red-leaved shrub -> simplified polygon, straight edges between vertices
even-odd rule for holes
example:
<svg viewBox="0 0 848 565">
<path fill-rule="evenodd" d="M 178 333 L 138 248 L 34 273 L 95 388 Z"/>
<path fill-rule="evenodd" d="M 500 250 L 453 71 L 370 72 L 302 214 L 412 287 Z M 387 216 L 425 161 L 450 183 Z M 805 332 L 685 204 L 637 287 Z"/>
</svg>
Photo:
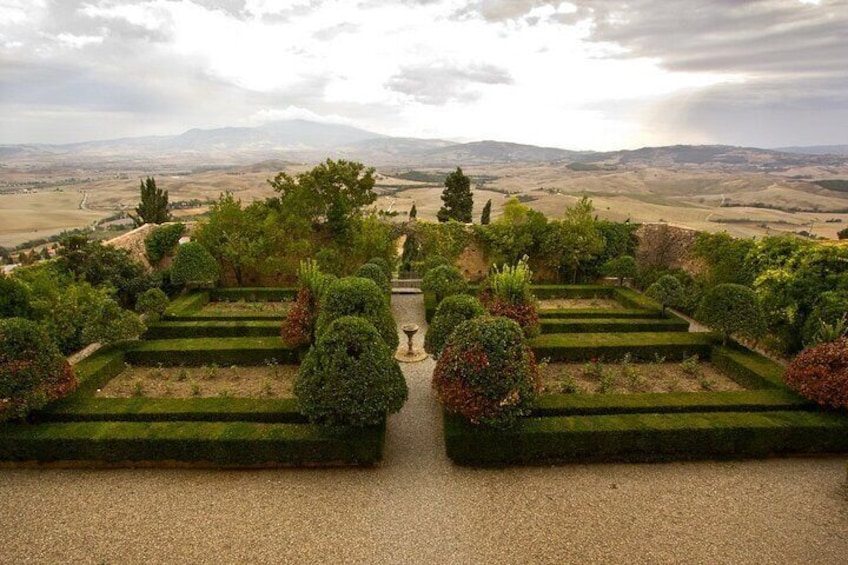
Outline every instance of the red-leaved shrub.
<svg viewBox="0 0 848 565">
<path fill-rule="evenodd" d="M 821 344 L 802 351 L 792 362 L 784 373 L 784 379 L 788 387 L 808 399 L 812 400 L 825 407 L 848 409 L 848 339 L 844 338 L 838 340 Z"/>
<path fill-rule="evenodd" d="M 482 316 L 461 323 L 451 335 L 438 361 L 433 374 L 433 386 L 440 400 L 448 412 L 462 415 L 472 423 L 501 427 L 507 427 L 515 423 L 518 418 L 529 413 L 529 409 L 539 389 L 539 379 L 538 370 L 533 353 L 524 342 L 522 330 L 514 321 L 501 317 Z"/>
<path fill-rule="evenodd" d="M 490 314 L 494 316 L 500 316 L 508 318 L 516 322 L 523 330 L 526 337 L 530 338 L 539 335 L 540 331 L 540 321 L 536 305 L 534 301 L 529 301 L 518 303 L 511 303 L 499 297 L 492 297 L 487 301 L 483 303 Z"/>
<path fill-rule="evenodd" d="M 295 303 L 287 314 L 281 329 L 281 335 L 284 342 L 291 347 L 298 347 L 309 344 L 314 340 L 315 324 L 318 314 L 318 299 L 308 288 L 301 288 L 298 292 Z"/>
</svg>

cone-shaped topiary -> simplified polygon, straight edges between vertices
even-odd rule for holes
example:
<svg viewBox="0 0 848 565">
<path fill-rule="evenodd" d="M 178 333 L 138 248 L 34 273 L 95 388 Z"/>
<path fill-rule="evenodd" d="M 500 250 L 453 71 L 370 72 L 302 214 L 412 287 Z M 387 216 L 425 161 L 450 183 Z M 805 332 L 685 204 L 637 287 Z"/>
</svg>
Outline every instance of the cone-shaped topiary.
<svg viewBox="0 0 848 565">
<path fill-rule="evenodd" d="M 485 314 L 485 310 L 477 299 L 469 295 L 461 294 L 447 297 L 439 305 L 431 323 L 425 335 L 424 350 L 438 359 L 451 333 L 460 323 Z"/>
<path fill-rule="evenodd" d="M 828 342 L 806 349 L 796 356 L 785 372 L 783 377 L 788 387 L 808 399 L 812 400 L 825 407 L 848 409 L 848 338 L 844 338 L 834 341 Z"/>
<path fill-rule="evenodd" d="M 433 376 L 433 386 L 440 400 L 448 412 L 462 415 L 472 423 L 501 427 L 508 427 L 516 422 L 519 417 L 527 414 L 538 390 L 538 370 L 533 353 L 525 343 L 522 330 L 518 324 L 508 318 L 483 316 L 466 321 L 459 325 L 451 335 L 436 365 Z"/>
<path fill-rule="evenodd" d="M 77 382 L 69 364 L 42 327 L 34 322 L 19 318 L 0 319 L 0 422 L 12 418 L 23 418 L 32 410 L 42 407 L 50 401 L 60 398 L 76 388 Z"/>
<path fill-rule="evenodd" d="M 346 277 L 334 281 L 328 286 L 320 302 L 319 313 L 316 323 L 316 337 L 320 337 L 332 321 L 344 316 L 360 316 L 369 321 L 377 330 L 386 343 L 394 350 L 399 346 L 399 338 L 396 325 L 392 315 L 385 295 L 373 280 L 356 277 Z"/>
<path fill-rule="evenodd" d="M 313 422 L 333 426 L 340 425 L 363 426 L 381 423 L 387 414 L 398 412 L 408 397 L 407 385 L 397 363 L 393 357 L 394 351 L 383 340 L 372 324 L 362 318 L 351 316 L 344 316 L 332 322 L 321 335 L 305 357 L 299 369 L 295 389 L 301 412 Z"/>
<path fill-rule="evenodd" d="M 365 263 L 357 270 L 356 275 L 357 277 L 366 278 L 374 281 L 383 292 L 390 293 L 391 289 L 391 285 L 390 281 L 386 276 L 383 270 L 377 265 L 373 263 Z"/>
</svg>

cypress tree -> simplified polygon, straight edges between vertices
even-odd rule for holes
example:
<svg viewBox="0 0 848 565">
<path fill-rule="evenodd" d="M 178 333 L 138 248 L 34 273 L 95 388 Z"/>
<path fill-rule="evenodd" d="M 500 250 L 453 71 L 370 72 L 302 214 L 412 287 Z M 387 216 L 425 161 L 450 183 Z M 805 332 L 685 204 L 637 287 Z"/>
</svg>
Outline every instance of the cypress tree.
<svg viewBox="0 0 848 565">
<path fill-rule="evenodd" d="M 484 206 L 481 216 L 481 225 L 487 225 L 490 223 L 491 209 L 492 202 L 490 198 Z"/>
<path fill-rule="evenodd" d="M 140 183 L 140 195 L 141 201 L 139 205 L 135 210 L 137 215 L 131 217 L 137 226 L 147 223 L 160 224 L 169 221 L 171 218 L 168 209 L 168 192 L 157 188 L 154 178 L 148 177 Z"/>
<path fill-rule="evenodd" d="M 409 218 L 410 220 L 418 218 L 417 217 L 417 209 L 415 204 L 413 202 L 413 204 L 409 212 Z"/>
<path fill-rule="evenodd" d="M 445 180 L 445 188 L 442 193 L 441 198 L 444 204 L 437 213 L 437 217 L 440 222 L 445 222 L 452 219 L 464 223 L 470 223 L 472 219 L 473 200 L 470 185 L 470 178 L 464 175 L 460 167 L 457 167 L 456 171 L 448 175 Z"/>
</svg>

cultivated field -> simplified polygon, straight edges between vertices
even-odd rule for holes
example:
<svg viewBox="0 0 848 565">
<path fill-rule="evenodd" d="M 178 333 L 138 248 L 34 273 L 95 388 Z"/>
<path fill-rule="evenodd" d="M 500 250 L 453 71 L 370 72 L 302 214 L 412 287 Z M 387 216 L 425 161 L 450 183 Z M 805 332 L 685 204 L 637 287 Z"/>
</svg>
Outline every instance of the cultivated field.
<svg viewBox="0 0 848 565">
<path fill-rule="evenodd" d="M 499 217 L 503 203 L 513 195 L 552 218 L 557 218 L 582 195 L 590 196 L 601 219 L 640 222 L 666 222 L 708 231 L 727 231 L 733 235 L 750 237 L 776 233 L 805 231 L 831 239 L 848 224 L 848 193 L 825 190 L 810 182 L 782 174 L 739 172 L 693 168 L 618 167 L 594 171 L 573 171 L 564 163 L 540 164 L 507 163 L 463 168 L 475 180 L 475 222 L 487 199 L 493 202 L 493 218 Z M 0 246 L 12 246 L 30 239 L 45 237 L 69 229 L 89 226 L 92 222 L 121 211 L 131 210 L 137 205 L 139 179 L 152 174 L 160 187 L 169 191 L 170 202 L 191 201 L 209 202 L 227 190 L 245 202 L 274 195 L 266 181 L 282 169 L 292 174 L 308 169 L 313 165 L 271 161 L 248 166 L 187 170 L 162 165 L 158 170 L 140 169 L 129 162 L 124 169 L 112 162 L 101 169 L 72 167 L 38 168 L 0 168 Z M 378 209 L 395 212 L 399 220 L 405 219 L 413 202 L 421 219 L 433 219 L 442 204 L 440 182 L 451 169 L 419 169 L 429 180 L 415 181 L 395 176 L 410 172 L 410 168 L 378 167 Z M 203 205 L 179 211 L 178 216 L 201 214 L 207 207 Z M 828 171 L 829 176 L 848 178 L 848 171 Z M 795 176 L 814 176 L 806 168 Z M 84 209 L 80 209 L 83 193 L 87 193 Z M 22 194 L 25 188 L 35 193 Z"/>
</svg>

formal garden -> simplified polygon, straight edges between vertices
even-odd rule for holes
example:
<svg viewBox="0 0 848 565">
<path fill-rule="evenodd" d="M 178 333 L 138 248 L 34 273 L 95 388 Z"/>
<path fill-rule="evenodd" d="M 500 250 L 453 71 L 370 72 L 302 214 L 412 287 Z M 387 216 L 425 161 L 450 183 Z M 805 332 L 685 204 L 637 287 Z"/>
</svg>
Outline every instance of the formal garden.
<svg viewBox="0 0 848 565">
<path fill-rule="evenodd" d="M 67 464 L 261 466 L 375 465 L 382 460 L 389 415 L 400 411 L 409 393 L 397 357 L 405 350 L 390 309 L 393 277 L 420 279 L 422 313 L 428 324 L 422 347 L 435 361 L 431 387 L 443 407 L 446 454 L 457 464 L 490 466 L 582 462 L 718 459 L 848 451 L 848 340 L 848 248 L 787 237 L 737 241 L 724 234 L 700 234 L 682 246 L 661 229 L 639 239 L 636 225 L 598 221 L 587 198 L 564 210 L 563 219 L 549 219 L 512 199 L 500 217 L 474 226 L 453 221 L 449 199 L 441 223 L 394 220 L 366 212 L 373 199 L 373 172 L 356 163 L 329 161 L 294 178 L 282 173 L 270 181 L 279 196 L 245 206 L 226 193 L 184 242 L 187 226 L 171 223 L 155 229 L 145 240 L 147 268 L 129 253 L 77 236 L 67 238 L 57 259 L 22 268 L 0 281 L 0 460 Z M 95 342 L 101 348 L 71 366 L 68 356 Z M 713 331 L 692 331 L 684 315 L 693 317 Z"/>
</svg>

